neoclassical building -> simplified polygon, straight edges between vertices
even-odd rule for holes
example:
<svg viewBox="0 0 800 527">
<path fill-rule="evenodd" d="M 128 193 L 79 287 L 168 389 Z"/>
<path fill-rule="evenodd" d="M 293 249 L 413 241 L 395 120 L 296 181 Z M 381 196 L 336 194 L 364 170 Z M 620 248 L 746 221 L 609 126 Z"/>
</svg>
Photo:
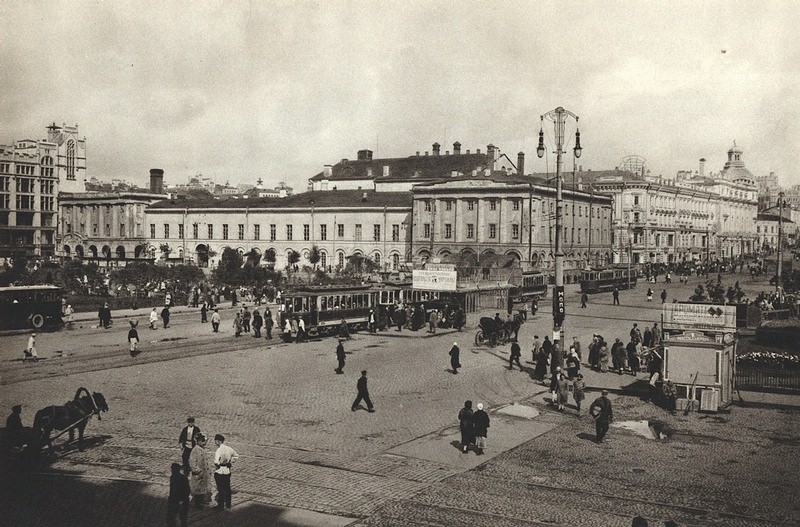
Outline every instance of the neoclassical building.
<svg viewBox="0 0 800 527">
<path fill-rule="evenodd" d="M 0 258 L 11 258 L 17 256 L 47 257 L 56 253 L 57 197 L 60 191 L 84 189 L 86 163 L 85 152 L 85 140 L 78 137 L 78 126 L 48 126 L 47 139 L 26 139 L 14 141 L 12 145 L 0 145 Z"/>
<path fill-rule="evenodd" d="M 438 182 L 418 184 L 413 187 L 413 232 L 410 251 L 415 262 L 458 254 L 463 256 L 472 255 L 479 261 L 486 255 L 501 255 L 513 258 L 525 267 L 548 269 L 554 266 L 556 215 L 556 189 L 543 178 L 501 174 L 481 175 L 464 176 Z M 562 248 L 565 255 L 565 271 L 611 263 L 611 230 L 612 201 L 609 196 L 587 192 L 573 188 L 564 188 L 562 205 Z"/>
<path fill-rule="evenodd" d="M 328 269 L 344 268 L 350 255 L 369 257 L 384 270 L 397 270 L 408 260 L 412 195 L 408 192 L 376 192 L 372 190 L 313 191 L 276 198 L 224 199 L 210 200 L 165 200 L 147 207 L 145 235 L 151 246 L 160 251 L 163 246 L 169 247 L 168 260 L 215 268 L 225 248 L 234 248 L 242 254 L 253 252 L 260 256 L 272 249 L 276 254 L 275 268 L 287 266 L 289 252 L 296 251 L 302 256 L 299 265 L 310 265 L 308 259 L 313 246 L 317 246 L 321 258 L 318 266 Z"/>
</svg>

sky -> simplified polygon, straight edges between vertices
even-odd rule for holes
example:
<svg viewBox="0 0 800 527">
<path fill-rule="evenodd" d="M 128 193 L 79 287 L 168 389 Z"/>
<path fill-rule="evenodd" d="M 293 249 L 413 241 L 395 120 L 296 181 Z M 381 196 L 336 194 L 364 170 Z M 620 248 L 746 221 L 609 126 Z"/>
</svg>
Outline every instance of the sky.
<svg viewBox="0 0 800 527">
<path fill-rule="evenodd" d="M 44 139 L 49 123 L 76 125 L 87 142 L 87 176 L 105 180 L 116 178 L 146 185 L 150 168 L 164 168 L 166 184 L 183 183 L 197 173 L 221 182 L 254 184 L 259 177 L 270 187 L 281 181 L 304 191 L 308 178 L 344 158 L 355 159 L 358 149 L 372 149 L 375 157 L 404 157 L 427 151 L 438 141 L 444 154 L 456 140 L 473 152 L 492 143 L 515 162 L 519 151 L 526 153 L 526 172 L 554 171 L 554 156 L 535 157 L 541 116 L 560 105 L 579 117 L 583 154 L 578 163 L 585 169 L 608 170 L 620 166 L 627 155 L 641 155 L 651 173 L 673 178 L 678 170 L 698 170 L 700 157 L 706 159 L 706 171 L 721 171 L 734 140 L 743 151 L 742 159 L 755 176 L 776 172 L 782 185 L 800 184 L 800 11 L 793 1 L 558 1 L 412 0 L 242 1 L 238 0 L 172 1 L 3 0 L 0 5 L 0 144 L 22 139 Z M 544 121 L 548 151 L 554 150 L 552 122 Z M 570 150 L 576 123 L 569 121 L 567 131 Z"/>
</svg>

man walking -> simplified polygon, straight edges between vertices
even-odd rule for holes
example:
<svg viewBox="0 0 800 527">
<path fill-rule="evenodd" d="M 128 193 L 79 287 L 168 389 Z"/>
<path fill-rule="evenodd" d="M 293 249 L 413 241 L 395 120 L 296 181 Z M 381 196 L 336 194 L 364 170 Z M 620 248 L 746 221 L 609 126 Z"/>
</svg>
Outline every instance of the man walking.
<svg viewBox="0 0 800 527">
<path fill-rule="evenodd" d="M 272 330 L 274 323 L 272 316 L 271 311 L 267 308 L 264 315 L 264 325 L 266 333 L 266 338 L 272 340 Z"/>
<path fill-rule="evenodd" d="M 667 289 L 664 289 L 661 294 L 660 297 L 663 305 L 664 303 L 665 305 L 668 294 L 666 290 Z"/>
<path fill-rule="evenodd" d="M 449 352 L 452 371 L 454 374 L 458 374 L 458 368 L 462 367 L 460 366 L 460 349 L 455 341 Z"/>
<path fill-rule="evenodd" d="M 520 362 L 521 353 L 521 349 L 518 343 L 515 340 L 511 345 L 510 355 L 509 362 L 509 370 L 512 370 L 515 362 L 520 369 L 520 371 L 524 371 L 524 370 Z"/>
<path fill-rule="evenodd" d="M 620 305 L 619 298 L 619 291 L 617 287 L 615 287 L 612 293 L 613 300 L 612 305 Z"/>
<path fill-rule="evenodd" d="M 532 350 L 532 362 L 536 362 L 537 360 L 539 350 L 541 346 L 538 335 L 535 335 L 533 339 Z"/>
<path fill-rule="evenodd" d="M 261 338 L 261 328 L 263 324 L 263 319 L 257 307 L 253 312 L 253 322 L 254 338 Z"/>
<path fill-rule="evenodd" d="M 189 483 L 186 475 L 181 472 L 181 465 L 177 463 L 172 463 L 171 468 L 170 487 L 168 499 L 167 516 L 167 525 L 170 527 L 175 527 L 175 517 L 179 515 L 181 527 L 186 527 L 188 522 L 189 499 L 190 491 Z"/>
<path fill-rule="evenodd" d="M 214 476 L 218 491 L 217 500 L 218 505 L 215 508 L 220 511 L 223 507 L 230 510 L 232 493 L 231 486 L 231 469 L 232 465 L 239 457 L 238 453 L 232 448 L 224 444 L 225 438 L 222 434 L 216 434 L 214 439 L 217 446 L 214 458 L 215 471 Z"/>
<path fill-rule="evenodd" d="M 35 342 L 36 340 L 36 333 L 31 333 L 28 340 L 26 348 L 24 354 L 23 361 L 29 358 L 38 363 L 38 355 Z"/>
<path fill-rule="evenodd" d="M 138 332 L 136 328 L 137 324 L 137 320 L 130 320 L 130 329 L 128 333 L 129 350 L 131 356 L 135 356 L 138 351 L 138 347 L 139 339 Z"/>
<path fill-rule="evenodd" d="M 609 424 L 613 419 L 613 412 L 611 403 L 607 396 L 609 391 L 604 389 L 601 394 L 601 396 L 594 401 L 590 407 L 589 411 L 595 421 L 596 427 L 596 442 L 601 444 L 609 428 Z"/>
<path fill-rule="evenodd" d="M 165 305 L 161 312 L 161 316 L 163 323 L 163 328 L 165 329 L 169 327 L 170 315 L 169 306 Z"/>
<path fill-rule="evenodd" d="M 587 293 L 583 292 L 581 296 L 581 308 L 587 308 L 588 297 Z"/>
<path fill-rule="evenodd" d="M 221 318 L 217 308 L 214 308 L 214 311 L 211 317 L 211 321 L 213 332 L 219 332 L 219 325 L 220 327 Z"/>
<path fill-rule="evenodd" d="M 367 371 L 362 369 L 361 376 L 357 382 L 357 389 L 358 393 L 356 398 L 351 406 L 351 411 L 356 411 L 359 407 L 361 401 L 364 400 L 368 407 L 368 412 L 374 412 L 374 408 L 371 399 L 370 400 L 367 384 Z"/>
<path fill-rule="evenodd" d="M 336 356 L 338 363 L 338 367 L 334 370 L 338 374 L 343 374 L 343 369 L 345 365 L 345 361 L 346 357 L 345 352 L 342 341 L 342 339 L 339 339 L 337 348 L 336 349 Z"/>
<path fill-rule="evenodd" d="M 157 328 L 156 326 L 158 318 L 157 308 L 153 306 L 153 308 L 149 315 L 149 328 L 152 330 L 156 330 Z"/>
<path fill-rule="evenodd" d="M 183 465 L 188 471 L 189 463 L 189 457 L 193 448 L 196 444 L 196 438 L 201 432 L 200 428 L 196 426 L 194 417 L 187 417 L 187 424 L 181 431 L 179 437 L 179 445 L 182 451 L 182 457 Z"/>
<path fill-rule="evenodd" d="M 242 325 L 243 331 L 248 333 L 250 332 L 250 328 L 251 314 L 246 305 L 244 305 L 242 312 Z"/>
</svg>

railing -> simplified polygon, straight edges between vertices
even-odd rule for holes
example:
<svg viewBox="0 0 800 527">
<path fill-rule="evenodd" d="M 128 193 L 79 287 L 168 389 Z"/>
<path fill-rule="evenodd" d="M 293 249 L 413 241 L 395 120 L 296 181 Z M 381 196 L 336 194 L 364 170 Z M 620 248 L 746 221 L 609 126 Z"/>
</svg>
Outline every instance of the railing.
<svg viewBox="0 0 800 527">
<path fill-rule="evenodd" d="M 762 365 L 745 365 L 739 364 L 736 369 L 735 384 L 738 389 L 747 390 L 769 392 L 800 392 L 800 370 L 794 369 L 788 369 L 774 366 Z"/>
</svg>

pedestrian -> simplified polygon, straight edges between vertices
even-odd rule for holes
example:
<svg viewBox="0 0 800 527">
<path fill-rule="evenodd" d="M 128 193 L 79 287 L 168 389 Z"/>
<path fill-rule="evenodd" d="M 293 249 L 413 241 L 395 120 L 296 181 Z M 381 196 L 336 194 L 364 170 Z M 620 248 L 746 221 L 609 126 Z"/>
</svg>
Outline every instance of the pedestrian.
<svg viewBox="0 0 800 527">
<path fill-rule="evenodd" d="M 351 411 L 355 411 L 360 407 L 360 403 L 363 399 L 366 403 L 370 413 L 374 412 L 374 407 L 369 395 L 367 383 L 367 371 L 362 369 L 361 376 L 357 382 L 357 396 L 352 405 L 351 406 Z"/>
<path fill-rule="evenodd" d="M 630 331 L 630 337 L 632 341 L 636 344 L 640 343 L 643 339 L 641 331 L 638 327 L 638 323 L 634 323 L 631 330 Z"/>
<path fill-rule="evenodd" d="M 370 333 L 375 333 L 376 331 L 376 318 L 375 313 L 373 309 L 370 309 L 370 310 L 368 318 L 368 329 Z"/>
<path fill-rule="evenodd" d="M 563 412 L 568 401 L 569 389 L 569 383 L 565 375 L 562 372 L 559 376 L 557 383 L 557 392 L 558 410 Z"/>
<path fill-rule="evenodd" d="M 648 523 L 646 519 L 640 516 L 637 516 L 632 519 L 631 527 L 648 527 Z"/>
<path fill-rule="evenodd" d="M 233 326 L 235 333 L 235 337 L 240 337 L 243 329 L 243 321 L 241 312 L 237 312 L 233 321 Z"/>
<path fill-rule="evenodd" d="M 653 291 L 649 286 L 646 294 L 647 300 L 648 302 L 652 302 L 653 296 Z"/>
<path fill-rule="evenodd" d="M 650 327 L 646 327 L 643 335 L 643 339 L 642 343 L 644 348 L 648 349 L 652 347 L 653 341 L 653 336 Z"/>
<path fill-rule="evenodd" d="M 12 407 L 12 412 L 7 418 L 5 432 L 2 443 L 5 447 L 10 447 L 21 446 L 25 441 L 23 435 L 24 427 L 21 418 L 22 406 L 18 404 Z"/>
<path fill-rule="evenodd" d="M 301 341 L 306 342 L 307 340 L 307 335 L 304 318 L 302 316 L 298 318 L 297 338 L 297 342 Z"/>
<path fill-rule="evenodd" d="M 464 407 L 459 411 L 458 415 L 460 432 L 461 432 L 461 447 L 462 453 L 468 453 L 469 448 L 474 440 L 474 425 L 473 420 L 472 401 L 468 400 L 464 402 Z"/>
<path fill-rule="evenodd" d="M 205 300 L 202 304 L 200 311 L 201 315 L 201 323 L 207 323 L 207 318 L 208 304 Z"/>
<path fill-rule="evenodd" d="M 396 331 L 401 332 L 403 328 L 406 324 L 406 312 L 402 307 L 398 307 L 393 314 L 393 322 L 397 327 Z"/>
<path fill-rule="evenodd" d="M 659 347 L 662 343 L 663 339 L 661 331 L 659 327 L 658 328 L 658 323 L 654 323 L 651 331 L 653 340 L 652 345 L 655 347 Z"/>
<path fill-rule="evenodd" d="M 169 327 L 170 315 L 169 306 L 165 305 L 161 312 L 161 316 L 163 323 L 163 328 L 165 329 Z"/>
<path fill-rule="evenodd" d="M 666 300 L 668 295 L 666 289 L 664 289 L 661 294 L 660 297 L 662 301 L 662 304 L 666 303 Z"/>
<path fill-rule="evenodd" d="M 64 319 L 67 329 L 72 329 L 74 320 L 74 310 L 69 303 L 64 310 Z"/>
<path fill-rule="evenodd" d="M 535 367 L 534 372 L 534 378 L 540 382 L 544 382 L 545 376 L 547 375 L 548 361 L 548 355 L 546 350 L 544 346 L 541 346 L 537 354 Z"/>
<path fill-rule="evenodd" d="M 598 344 L 599 348 L 599 354 L 598 356 L 600 372 L 605 373 L 609 371 L 608 365 L 609 361 L 609 352 L 607 344 L 602 338 Z"/>
<path fill-rule="evenodd" d="M 561 376 L 561 367 L 556 367 L 551 373 L 551 377 L 549 389 L 551 397 L 551 404 L 557 404 L 558 398 L 558 383 Z"/>
<path fill-rule="evenodd" d="M 588 296 L 588 294 L 584 292 L 583 292 L 581 296 L 581 308 L 587 308 Z"/>
<path fill-rule="evenodd" d="M 138 332 L 136 328 L 139 323 L 135 320 L 130 320 L 130 327 L 127 338 L 129 345 L 129 349 L 131 356 L 135 356 L 138 352 L 138 347 L 139 339 Z"/>
<path fill-rule="evenodd" d="M 626 351 L 629 369 L 634 376 L 640 371 L 640 363 L 638 355 L 638 350 L 637 343 L 633 340 L 631 340 L 626 347 Z"/>
<path fill-rule="evenodd" d="M 613 421 L 613 411 L 611 403 L 607 396 L 608 390 L 603 389 L 600 397 L 595 400 L 591 405 L 589 411 L 590 415 L 594 418 L 596 426 L 596 439 L 597 443 L 602 443 L 605 436 L 609 428 L 610 421 Z"/>
<path fill-rule="evenodd" d="M 261 328 L 263 324 L 263 319 L 257 307 L 253 312 L 252 318 L 252 322 L 254 333 L 254 338 L 261 338 Z"/>
<path fill-rule="evenodd" d="M 591 343 L 589 345 L 589 349 L 588 362 L 591 368 L 596 370 L 599 369 L 599 344 L 600 340 L 598 334 L 593 334 Z"/>
<path fill-rule="evenodd" d="M 677 396 L 676 389 L 674 385 L 670 379 L 666 378 L 664 381 L 662 389 L 663 391 L 663 396 L 665 405 L 665 409 L 675 416 L 676 410 Z"/>
<path fill-rule="evenodd" d="M 619 298 L 619 290 L 616 286 L 612 292 L 613 302 L 612 300 L 612 305 L 620 305 Z"/>
<path fill-rule="evenodd" d="M 233 464 L 238 460 L 239 456 L 237 452 L 232 448 L 224 444 L 225 438 L 222 434 L 216 434 L 214 439 L 217 447 L 214 457 L 214 464 L 215 468 L 214 477 L 217 489 L 217 504 L 216 509 L 220 510 L 224 508 L 231 509 L 231 504 L 232 493 L 231 486 L 231 469 Z"/>
<path fill-rule="evenodd" d="M 511 345 L 510 355 L 509 362 L 509 370 L 513 369 L 513 364 L 516 362 L 520 369 L 520 371 L 525 371 L 520 362 L 521 353 L 521 349 L 518 343 L 515 340 Z"/>
<path fill-rule="evenodd" d="M 274 325 L 274 321 L 272 317 L 271 311 L 267 308 L 264 315 L 264 325 L 266 333 L 266 338 L 272 340 L 272 329 Z"/>
<path fill-rule="evenodd" d="M 196 436 L 202 432 L 199 427 L 195 425 L 195 419 L 191 416 L 187 418 L 187 425 L 180 431 L 178 442 L 181 449 L 183 465 L 188 471 L 189 463 L 189 457 L 193 448 L 196 444 Z"/>
<path fill-rule="evenodd" d="M 289 322 L 292 340 L 296 343 L 300 342 L 299 327 L 298 318 L 299 317 L 295 316 L 291 318 L 290 317 Z"/>
<path fill-rule="evenodd" d="M 578 339 L 577 340 L 577 336 L 573 336 L 573 340 L 572 347 L 575 351 L 578 357 L 580 364 L 582 361 L 582 350 L 581 345 Z"/>
<path fill-rule="evenodd" d="M 251 313 L 247 307 L 244 303 L 241 311 L 242 319 L 242 331 L 249 333 L 251 328 L 250 329 L 251 317 Z"/>
<path fill-rule="evenodd" d="M 166 520 L 169 527 L 173 527 L 177 524 L 174 522 L 177 515 L 180 519 L 180 523 L 181 527 L 186 527 L 188 522 L 188 516 L 190 489 L 189 482 L 185 474 L 181 472 L 181 465 L 177 463 L 172 463 L 171 468 L 170 486 L 168 499 L 167 514 Z"/>
<path fill-rule="evenodd" d="M 453 374 L 458 374 L 458 370 L 461 366 L 460 361 L 460 349 L 455 341 L 449 352 L 450 358 L 450 362 Z"/>
<path fill-rule="evenodd" d="M 532 363 L 535 363 L 537 360 L 538 353 L 541 346 L 538 335 L 534 335 L 533 340 L 531 352 L 532 352 Z"/>
<path fill-rule="evenodd" d="M 575 401 L 578 415 L 580 415 L 581 409 L 581 404 L 585 397 L 585 384 L 582 373 L 578 373 L 573 383 L 573 397 Z"/>
<path fill-rule="evenodd" d="M 573 346 L 572 348 L 571 346 L 569 354 L 566 359 L 567 376 L 569 380 L 576 378 L 579 373 L 580 369 L 580 359 Z"/>
<path fill-rule="evenodd" d="M 29 359 L 33 360 L 34 362 L 38 362 L 38 354 L 36 348 L 36 333 L 31 333 L 27 342 L 27 345 L 24 351 L 23 361 Z"/>
<path fill-rule="evenodd" d="M 438 316 L 438 311 L 434 308 L 429 315 L 429 333 L 436 334 L 436 328 L 438 324 L 439 317 Z"/>
<path fill-rule="evenodd" d="M 98 315 L 100 322 L 100 326 L 107 329 L 111 326 L 111 313 L 108 302 L 106 303 L 98 310 Z"/>
<path fill-rule="evenodd" d="M 158 308 L 154 307 L 153 308 L 149 315 L 149 327 L 152 331 L 157 329 L 156 325 L 159 317 L 158 316 L 157 309 Z"/>
<path fill-rule="evenodd" d="M 221 317 L 219 313 L 218 308 L 214 308 L 214 312 L 212 313 L 211 320 L 212 328 L 213 332 L 219 332 L 219 329 L 221 321 Z"/>
<path fill-rule="evenodd" d="M 282 334 L 284 342 L 288 343 L 292 343 L 292 325 L 289 317 L 285 318 L 285 322 Z"/>
<path fill-rule="evenodd" d="M 340 339 L 350 340 L 349 326 L 344 318 L 343 318 L 339 326 L 338 334 Z"/>
<path fill-rule="evenodd" d="M 190 473 L 189 480 L 190 490 L 196 507 L 199 508 L 205 504 L 210 504 L 212 490 L 211 481 L 213 472 L 207 452 L 205 448 L 207 443 L 207 437 L 201 433 L 196 433 L 196 444 L 192 449 L 189 458 L 189 463 Z"/>
<path fill-rule="evenodd" d="M 486 444 L 486 439 L 490 425 L 490 419 L 488 415 L 484 410 L 484 405 L 481 403 L 477 403 L 477 409 L 473 415 L 473 432 L 475 437 L 476 455 L 483 455 Z"/>
<path fill-rule="evenodd" d="M 624 369 L 624 362 L 625 350 L 624 346 L 619 338 L 616 338 L 611 350 L 612 366 L 612 370 L 617 371 L 618 374 L 622 374 Z"/>
<path fill-rule="evenodd" d="M 338 365 L 335 371 L 338 374 L 343 374 L 343 369 L 345 365 L 346 356 L 345 351 L 343 345 L 343 339 L 339 339 L 335 354 L 337 359 Z"/>
</svg>

